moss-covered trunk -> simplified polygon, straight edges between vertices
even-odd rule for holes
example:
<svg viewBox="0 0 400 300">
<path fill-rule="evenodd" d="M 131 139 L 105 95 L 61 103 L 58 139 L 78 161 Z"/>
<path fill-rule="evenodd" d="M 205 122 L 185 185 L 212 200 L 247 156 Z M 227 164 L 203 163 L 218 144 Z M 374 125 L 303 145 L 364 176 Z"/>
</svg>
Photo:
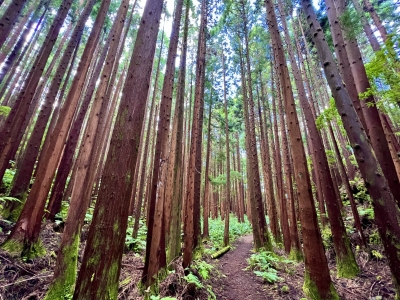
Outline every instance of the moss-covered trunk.
<svg viewBox="0 0 400 300">
<path fill-rule="evenodd" d="M 345 88 L 332 54 L 326 41 L 321 27 L 317 19 L 313 8 L 309 0 L 302 0 L 301 4 L 306 16 L 307 22 L 310 28 L 313 39 L 317 49 L 319 58 L 323 65 L 325 74 L 333 96 L 335 100 L 338 111 L 342 118 L 343 124 L 348 136 L 368 191 L 373 201 L 376 222 L 394 280 L 395 288 L 398 296 L 400 292 L 400 257 L 400 210 L 392 194 L 375 155 L 352 104 L 350 96 Z"/>
<path fill-rule="evenodd" d="M 142 128 L 148 92 L 163 1 L 147 1 L 142 17 L 128 71 L 128 76 L 123 90 L 120 108 L 118 113 L 102 178 L 102 183 L 96 205 L 91 226 L 89 232 L 81 269 L 79 273 L 76 287 L 73 299 L 117 299 L 118 293 L 118 282 L 126 233 L 130 201 L 132 192 L 133 176 L 137 160 L 141 129 Z"/>
</svg>

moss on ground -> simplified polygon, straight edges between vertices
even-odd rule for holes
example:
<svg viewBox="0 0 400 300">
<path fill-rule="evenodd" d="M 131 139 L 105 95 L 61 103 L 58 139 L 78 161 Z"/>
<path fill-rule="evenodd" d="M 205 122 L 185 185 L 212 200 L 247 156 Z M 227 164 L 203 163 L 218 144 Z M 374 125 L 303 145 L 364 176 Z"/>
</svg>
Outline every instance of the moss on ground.
<svg viewBox="0 0 400 300">
<path fill-rule="evenodd" d="M 5 205 L 5 206 L 2 212 L 2 215 L 5 220 L 10 221 L 14 223 L 17 221 L 22 211 L 24 204 L 24 202 L 20 202 L 14 201 L 13 205 Z"/>
<path fill-rule="evenodd" d="M 40 239 L 36 242 L 28 244 L 14 239 L 10 239 L 6 241 L 1 245 L 2 249 L 10 254 L 10 255 L 15 256 L 20 256 L 25 260 L 27 260 L 39 257 L 43 257 L 46 253 L 46 251 Z"/>
<path fill-rule="evenodd" d="M 11 240 L 6 240 L 1 246 L 1 248 L 10 254 L 14 256 L 20 256 L 22 252 L 24 247 L 23 242 L 18 241 L 10 239 Z"/>
</svg>

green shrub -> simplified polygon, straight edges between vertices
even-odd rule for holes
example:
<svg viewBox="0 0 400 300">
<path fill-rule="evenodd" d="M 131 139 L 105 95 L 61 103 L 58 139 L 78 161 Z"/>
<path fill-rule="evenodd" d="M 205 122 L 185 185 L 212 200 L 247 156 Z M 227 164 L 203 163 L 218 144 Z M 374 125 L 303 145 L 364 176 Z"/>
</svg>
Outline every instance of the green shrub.
<svg viewBox="0 0 400 300">
<path fill-rule="evenodd" d="M 131 216 L 130 216 L 128 220 L 128 226 L 126 234 L 125 244 L 127 248 L 132 250 L 136 253 L 141 253 L 146 247 L 147 230 L 147 226 L 145 224 L 144 220 L 140 219 L 139 222 L 139 227 L 137 235 L 137 238 L 133 238 L 132 233 L 133 235 L 133 220 Z"/>
<path fill-rule="evenodd" d="M 5 106 L 0 106 L 0 116 L 7 117 L 9 114 L 11 110 L 11 107 Z"/>
<path fill-rule="evenodd" d="M 293 261 L 283 259 L 277 256 L 273 253 L 268 251 L 262 251 L 251 255 L 251 257 L 247 260 L 249 265 L 248 269 L 251 269 L 258 276 L 263 278 L 265 282 L 274 283 L 280 279 L 277 273 L 277 269 L 280 269 L 280 263 L 289 263 Z"/>
<path fill-rule="evenodd" d="M 219 248 L 223 247 L 224 227 L 224 222 L 221 218 L 213 219 L 209 218 L 209 233 L 211 242 L 213 246 L 211 250 L 212 252 Z M 239 224 L 237 217 L 231 214 L 230 216 L 229 229 L 230 241 L 234 241 L 239 237 L 247 234 L 252 232 L 252 226 L 245 215 L 245 222 Z"/>
</svg>

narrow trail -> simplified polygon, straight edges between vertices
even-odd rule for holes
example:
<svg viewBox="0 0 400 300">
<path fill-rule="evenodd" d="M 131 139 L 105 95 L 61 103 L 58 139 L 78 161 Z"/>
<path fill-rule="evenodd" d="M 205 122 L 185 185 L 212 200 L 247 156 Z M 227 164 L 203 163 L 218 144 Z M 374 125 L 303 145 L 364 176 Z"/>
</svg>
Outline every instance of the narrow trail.
<svg viewBox="0 0 400 300">
<path fill-rule="evenodd" d="M 251 270 L 244 270 L 248 265 L 247 260 L 251 255 L 253 236 L 248 234 L 247 236 L 241 237 L 235 244 L 235 249 L 231 250 L 220 258 L 215 264 L 219 271 L 226 276 L 221 276 L 215 279 L 213 284 L 213 288 L 218 300 L 257 300 L 266 299 L 265 290 L 267 288 L 262 279 L 255 276 Z"/>
</svg>

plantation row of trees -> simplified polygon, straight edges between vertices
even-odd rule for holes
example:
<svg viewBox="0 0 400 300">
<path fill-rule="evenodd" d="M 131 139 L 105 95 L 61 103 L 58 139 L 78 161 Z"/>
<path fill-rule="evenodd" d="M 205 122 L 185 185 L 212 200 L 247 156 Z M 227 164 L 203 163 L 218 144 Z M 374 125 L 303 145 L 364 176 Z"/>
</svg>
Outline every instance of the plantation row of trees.
<svg viewBox="0 0 400 300">
<path fill-rule="evenodd" d="M 364 180 L 398 297 L 400 293 L 400 144 L 398 139 L 400 82 L 398 15 L 395 3 L 389 0 L 379 2 L 331 0 L 322 1 L 317 10 L 309 0 L 294 2 L 282 0 L 240 1 L 177 0 L 170 12 L 162 1 L 94 0 L 83 1 L 59 0 L 6 0 L 0 2 L 0 102 L 0 163 L 2 218 L 14 224 L 1 248 L 29 260 L 42 255 L 44 250 L 40 236 L 43 221 L 65 223 L 52 281 L 46 299 L 60 299 L 73 295 L 73 299 L 117 299 L 119 278 L 129 220 L 133 219 L 133 239 L 137 238 L 141 218 L 146 221 L 147 235 L 142 282 L 146 287 L 154 283 L 160 271 L 182 255 L 185 269 L 202 250 L 202 240 L 209 236 L 208 219 L 220 216 L 225 220 L 224 245 L 229 245 L 229 219 L 232 212 L 242 222 L 246 214 L 253 225 L 254 248 L 271 250 L 273 245 L 281 245 L 292 258 L 305 261 L 304 292 L 312 299 L 338 299 L 332 283 L 321 235 L 321 229 L 330 228 L 339 277 L 353 278 L 360 273 L 344 221 L 347 214 L 354 224 L 360 246 L 368 247 L 358 210 L 360 205 L 353 196 L 352 181 L 360 177 Z M 80 238 L 89 207 L 93 212 L 81 267 L 77 273 Z"/>
</svg>

